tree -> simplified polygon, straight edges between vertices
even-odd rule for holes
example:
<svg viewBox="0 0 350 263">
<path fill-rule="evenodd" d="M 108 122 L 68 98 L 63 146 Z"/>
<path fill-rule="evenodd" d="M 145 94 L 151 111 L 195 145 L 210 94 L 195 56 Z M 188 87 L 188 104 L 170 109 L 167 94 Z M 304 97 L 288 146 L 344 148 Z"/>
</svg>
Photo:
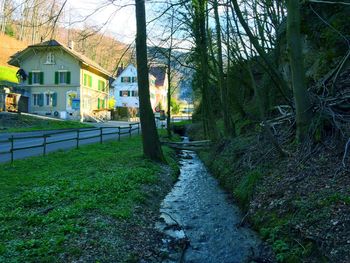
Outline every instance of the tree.
<svg viewBox="0 0 350 263">
<path fill-rule="evenodd" d="M 290 101 L 288 95 L 288 87 L 286 83 L 280 73 L 277 69 L 272 63 L 268 57 L 265 51 L 261 45 L 260 44 L 257 38 L 252 32 L 248 24 L 245 20 L 243 16 L 242 12 L 239 7 L 238 2 L 237 0 L 231 0 L 233 7 L 234 10 L 241 25 L 244 29 L 249 38 L 250 41 L 253 46 L 262 59 L 264 61 L 267 72 L 271 77 L 276 86 L 279 90 L 280 92 L 286 100 L 288 102 Z"/>
<path fill-rule="evenodd" d="M 145 4 L 144 0 L 135 0 L 136 12 L 136 23 L 137 27 L 136 42 L 136 51 L 137 69 L 139 93 L 140 109 L 140 118 L 142 133 L 143 150 L 145 157 L 149 158 L 154 161 L 165 162 L 165 159 L 160 144 L 150 100 L 149 85 L 149 72 L 147 60 L 147 46 L 146 39 L 147 35 L 146 30 Z"/>
<path fill-rule="evenodd" d="M 312 112 L 311 111 L 312 107 L 309 94 L 306 87 L 304 66 L 303 63 L 302 48 L 300 32 L 300 4 L 298 0 L 288 0 L 287 3 L 288 16 L 287 17 L 287 38 L 290 63 L 292 74 L 292 83 L 295 103 L 296 113 L 297 137 L 297 141 L 303 141 L 307 136 L 308 131 L 312 116 Z"/>
<path fill-rule="evenodd" d="M 227 85 L 224 78 L 223 59 L 221 31 L 220 19 L 218 9 L 218 0 L 213 0 L 213 7 L 215 16 L 216 32 L 217 51 L 218 77 L 218 86 L 220 91 L 221 107 L 223 117 L 224 121 L 224 131 L 226 136 L 231 136 L 235 134 L 234 128 L 234 124 L 228 109 L 229 102 L 227 94 L 228 94 L 227 89 Z"/>
<path fill-rule="evenodd" d="M 208 54 L 208 46 L 206 24 L 207 16 L 206 18 L 207 10 L 207 0 L 192 0 L 193 16 L 193 33 L 195 40 L 195 51 L 198 57 L 198 72 L 200 77 L 199 81 L 201 89 L 202 97 L 201 105 L 202 113 L 202 117 L 205 134 L 209 138 L 214 141 L 218 139 L 218 133 L 212 106 L 211 98 L 209 92 L 209 70 L 208 65 L 209 61 Z"/>
</svg>

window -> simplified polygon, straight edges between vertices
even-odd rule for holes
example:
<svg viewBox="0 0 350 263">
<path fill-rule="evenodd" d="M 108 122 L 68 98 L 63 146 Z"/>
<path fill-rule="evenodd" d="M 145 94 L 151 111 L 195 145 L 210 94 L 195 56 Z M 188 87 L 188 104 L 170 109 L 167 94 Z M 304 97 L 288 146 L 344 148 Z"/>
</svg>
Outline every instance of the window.
<svg viewBox="0 0 350 263">
<path fill-rule="evenodd" d="M 53 92 L 47 92 L 49 93 L 45 93 L 45 104 L 46 106 L 50 106 L 51 108 L 51 106 L 55 107 L 57 104 L 57 93 Z"/>
<path fill-rule="evenodd" d="M 121 77 L 121 82 L 124 83 L 130 83 L 131 81 L 131 77 Z"/>
<path fill-rule="evenodd" d="M 35 106 L 39 106 L 39 94 L 33 94 L 33 105 Z"/>
<path fill-rule="evenodd" d="M 40 85 L 44 84 L 44 76 L 43 72 L 35 71 L 33 72 L 29 72 L 28 84 L 30 85 L 34 84 L 35 85 L 41 84 Z"/>
<path fill-rule="evenodd" d="M 45 95 L 45 105 L 49 106 L 53 106 L 53 95 L 54 94 L 48 93 L 46 94 Z"/>
<path fill-rule="evenodd" d="M 55 57 L 53 53 L 51 52 L 50 51 L 47 55 L 45 64 L 55 64 Z"/>
<path fill-rule="evenodd" d="M 105 92 L 106 91 L 105 82 L 101 80 L 98 80 L 98 90 Z"/>
<path fill-rule="evenodd" d="M 132 92 L 132 96 L 134 97 L 138 97 L 138 92 L 139 91 L 135 90 L 133 91 Z"/>
<path fill-rule="evenodd" d="M 92 86 L 92 76 L 87 74 L 84 74 L 84 86 L 89 87 L 91 88 Z"/>
<path fill-rule="evenodd" d="M 55 84 L 70 84 L 70 81 L 71 75 L 69 71 L 57 71 L 59 72 L 55 72 Z"/>
<path fill-rule="evenodd" d="M 67 72 L 59 72 L 59 81 L 60 85 L 62 83 L 67 83 Z"/>
<path fill-rule="evenodd" d="M 132 77 L 132 81 L 133 83 L 137 82 L 137 77 Z"/>
<path fill-rule="evenodd" d="M 120 91 L 120 97 L 128 97 L 129 95 L 129 91 L 125 90 L 121 90 L 123 91 Z"/>
</svg>

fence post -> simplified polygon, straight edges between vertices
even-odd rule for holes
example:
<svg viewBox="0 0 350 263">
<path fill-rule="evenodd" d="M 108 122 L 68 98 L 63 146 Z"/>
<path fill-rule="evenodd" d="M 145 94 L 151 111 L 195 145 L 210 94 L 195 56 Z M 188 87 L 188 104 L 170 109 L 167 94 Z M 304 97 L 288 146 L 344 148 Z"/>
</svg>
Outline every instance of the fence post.
<svg viewBox="0 0 350 263">
<path fill-rule="evenodd" d="M 103 127 L 100 127 L 100 142 L 102 145 L 103 141 Z"/>
<path fill-rule="evenodd" d="M 132 128 L 132 124 L 129 124 L 129 139 L 131 136 Z"/>
<path fill-rule="evenodd" d="M 80 131 L 81 130 L 77 129 L 77 134 L 76 147 L 78 150 L 79 146 L 80 132 Z"/>
<path fill-rule="evenodd" d="M 43 142 L 43 154 L 45 157 L 46 153 L 46 148 L 47 136 L 45 133 L 43 136 L 44 141 Z"/>
<path fill-rule="evenodd" d="M 11 147 L 10 151 L 11 155 L 11 163 L 13 163 L 14 159 L 14 135 L 12 135 L 10 139 L 11 143 Z"/>
<path fill-rule="evenodd" d="M 118 127 L 118 141 L 120 141 L 121 137 L 120 131 L 120 127 Z"/>
</svg>

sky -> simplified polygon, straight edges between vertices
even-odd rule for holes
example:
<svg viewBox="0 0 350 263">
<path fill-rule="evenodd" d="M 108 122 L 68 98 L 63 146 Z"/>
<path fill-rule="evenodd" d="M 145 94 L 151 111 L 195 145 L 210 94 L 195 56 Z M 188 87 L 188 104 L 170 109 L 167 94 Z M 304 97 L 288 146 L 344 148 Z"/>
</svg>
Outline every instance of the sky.
<svg viewBox="0 0 350 263">
<path fill-rule="evenodd" d="M 115 0 L 113 4 L 111 4 L 111 0 L 68 0 L 66 8 L 66 12 L 71 13 L 70 21 L 73 22 L 73 27 L 81 27 L 85 23 L 88 25 L 98 26 L 106 24 L 103 29 L 115 36 L 118 40 L 128 44 L 134 41 L 136 30 L 135 11 L 133 3 L 133 0 Z M 83 20 L 86 16 L 90 17 L 87 20 L 81 23 L 76 22 Z M 69 17 L 65 17 L 65 21 L 69 21 Z"/>
<path fill-rule="evenodd" d="M 135 16 L 135 11 L 133 5 L 133 1 L 129 0 L 118 0 L 114 1 L 119 5 L 109 3 L 112 1 L 102 0 L 68 0 L 65 9 L 67 15 L 66 15 L 64 19 L 67 25 L 70 21 L 73 27 L 83 27 L 85 24 L 91 26 L 100 26 L 105 25 L 102 31 L 106 31 L 116 37 L 118 40 L 128 44 L 134 40 L 136 31 Z"/>
<path fill-rule="evenodd" d="M 113 35 L 118 40 L 124 43 L 129 44 L 135 40 L 136 30 L 136 22 L 135 15 L 134 0 L 68 0 L 67 4 L 65 8 L 66 14 L 70 14 L 70 16 L 66 15 L 64 19 L 67 23 L 69 20 L 73 23 L 71 27 L 83 27 L 85 24 L 95 26 L 106 24 L 102 31 Z M 148 42 L 149 45 L 159 44 L 158 40 L 164 37 L 163 34 L 164 27 L 160 26 L 159 23 L 152 23 L 147 25 L 149 39 L 153 40 Z M 164 11 L 160 9 L 164 8 L 162 4 L 155 4 L 155 1 L 146 1 L 146 20 L 149 21 L 159 16 L 162 11 Z M 80 23 L 85 17 L 89 18 L 85 21 Z M 188 43 L 183 45 L 188 46 Z"/>
</svg>

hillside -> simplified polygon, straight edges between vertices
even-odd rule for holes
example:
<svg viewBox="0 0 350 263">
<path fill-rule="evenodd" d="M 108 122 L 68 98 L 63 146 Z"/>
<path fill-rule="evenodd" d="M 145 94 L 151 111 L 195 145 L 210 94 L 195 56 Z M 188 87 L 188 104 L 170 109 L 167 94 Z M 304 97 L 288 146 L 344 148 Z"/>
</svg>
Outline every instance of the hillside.
<svg viewBox="0 0 350 263">
<path fill-rule="evenodd" d="M 27 46 L 25 42 L 21 41 L 18 40 L 12 37 L 6 35 L 0 34 L 0 66 L 4 66 L 13 67 L 9 65 L 8 66 L 7 61 L 8 61 L 10 56 L 26 47 Z"/>
<path fill-rule="evenodd" d="M 59 32 L 55 38 L 63 44 L 68 44 L 68 34 L 70 35 L 70 39 L 74 41 L 76 50 L 81 53 L 100 64 L 104 68 L 113 73 L 119 61 L 121 61 L 121 57 L 127 47 L 126 45 L 120 42 L 111 36 L 101 34 L 97 32 L 89 34 L 87 37 L 87 30 L 69 30 L 61 28 L 57 31 Z M 0 66 L 13 67 L 7 64 L 8 59 L 9 61 L 10 56 L 23 49 L 27 46 L 31 44 L 24 41 L 20 41 L 13 37 L 1 34 L 0 37 Z M 122 60 L 126 64 L 130 58 L 130 55 L 127 51 Z M 49 39 L 43 39 L 44 42 Z"/>
</svg>

